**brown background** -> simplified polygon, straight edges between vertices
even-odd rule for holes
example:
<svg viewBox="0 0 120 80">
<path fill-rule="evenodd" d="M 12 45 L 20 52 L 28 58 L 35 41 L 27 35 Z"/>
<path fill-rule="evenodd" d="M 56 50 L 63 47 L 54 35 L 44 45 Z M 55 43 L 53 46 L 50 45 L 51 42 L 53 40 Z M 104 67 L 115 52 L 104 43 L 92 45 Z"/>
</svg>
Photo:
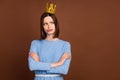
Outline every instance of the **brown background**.
<svg viewBox="0 0 120 80">
<path fill-rule="evenodd" d="M 69 73 L 66 77 L 65 75 L 65 80 L 120 80 L 120 58 L 119 60 L 120 54 L 120 1 L 118 0 L 76 0 L 53 0 L 50 2 L 54 2 L 57 6 L 56 16 L 57 16 L 59 21 L 61 33 L 60 38 L 71 42 L 72 48 L 72 60 L 70 68 Z M 0 80 L 33 80 L 33 76 L 34 76 L 33 72 L 30 72 L 28 68 L 27 57 L 29 49 L 30 44 L 33 39 L 38 39 L 40 34 L 39 33 L 39 18 L 41 14 L 45 11 L 45 7 L 46 3 L 50 0 L 0 0 Z"/>
</svg>

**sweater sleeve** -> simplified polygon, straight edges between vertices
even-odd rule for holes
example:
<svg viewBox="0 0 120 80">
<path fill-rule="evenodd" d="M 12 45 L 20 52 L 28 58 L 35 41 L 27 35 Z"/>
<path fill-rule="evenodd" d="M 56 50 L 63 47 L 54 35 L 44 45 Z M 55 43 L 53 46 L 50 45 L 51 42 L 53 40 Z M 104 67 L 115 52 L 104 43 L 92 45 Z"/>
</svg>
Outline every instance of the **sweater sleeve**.
<svg viewBox="0 0 120 80">
<path fill-rule="evenodd" d="M 29 68 L 31 71 L 38 70 L 50 70 L 51 63 L 37 62 L 33 60 L 34 59 L 29 56 L 28 57 L 28 60 Z M 34 53 L 38 54 L 37 47 L 37 43 L 38 45 L 37 40 L 33 40 L 30 47 L 30 52 L 28 53 L 32 52 L 36 52 Z"/>
<path fill-rule="evenodd" d="M 57 73 L 66 75 L 68 72 L 71 60 L 71 58 L 69 59 L 67 59 L 63 65 L 53 68 L 52 67 L 49 71 L 48 69 L 48 73 Z M 71 56 L 71 46 L 69 42 L 65 42 L 67 43 L 64 45 L 64 53 L 66 53 L 66 52 L 70 54 Z"/>
</svg>

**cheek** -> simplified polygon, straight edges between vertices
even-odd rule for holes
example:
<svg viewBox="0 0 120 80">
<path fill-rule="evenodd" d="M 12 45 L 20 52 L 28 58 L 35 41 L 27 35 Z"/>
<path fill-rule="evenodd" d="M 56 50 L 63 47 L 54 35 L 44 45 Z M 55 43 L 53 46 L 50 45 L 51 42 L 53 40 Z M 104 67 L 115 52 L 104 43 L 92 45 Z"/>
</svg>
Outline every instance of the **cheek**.
<svg viewBox="0 0 120 80">
<path fill-rule="evenodd" d="M 53 29 L 55 29 L 55 25 L 53 25 Z"/>
<path fill-rule="evenodd" d="M 43 29 L 46 30 L 48 28 L 45 26 L 43 26 Z"/>
<path fill-rule="evenodd" d="M 54 34 L 56 32 L 56 28 L 54 28 Z"/>
<path fill-rule="evenodd" d="M 56 28 L 55 30 L 55 27 L 53 29 L 55 33 Z"/>
</svg>

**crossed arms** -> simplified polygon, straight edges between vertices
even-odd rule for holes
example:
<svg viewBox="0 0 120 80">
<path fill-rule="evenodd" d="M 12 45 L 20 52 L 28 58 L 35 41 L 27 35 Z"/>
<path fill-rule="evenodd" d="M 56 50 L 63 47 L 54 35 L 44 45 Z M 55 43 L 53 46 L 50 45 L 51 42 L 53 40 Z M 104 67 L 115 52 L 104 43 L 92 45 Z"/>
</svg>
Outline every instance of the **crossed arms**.
<svg viewBox="0 0 120 80">
<path fill-rule="evenodd" d="M 51 63 L 50 67 L 52 68 L 60 66 L 64 64 L 65 60 L 70 59 L 71 58 L 70 54 L 66 53 L 64 53 L 61 57 L 59 61 L 57 62 L 55 62 Z M 38 62 L 40 62 L 40 58 L 39 57 L 35 52 L 31 52 L 30 54 L 29 52 L 29 56 L 35 61 Z"/>
</svg>

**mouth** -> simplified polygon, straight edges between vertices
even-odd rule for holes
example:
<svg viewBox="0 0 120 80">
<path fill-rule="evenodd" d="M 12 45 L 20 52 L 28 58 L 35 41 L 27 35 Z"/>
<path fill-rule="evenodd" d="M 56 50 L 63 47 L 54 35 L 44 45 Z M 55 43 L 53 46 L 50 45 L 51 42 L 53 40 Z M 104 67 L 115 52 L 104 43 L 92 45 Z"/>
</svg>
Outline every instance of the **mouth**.
<svg viewBox="0 0 120 80">
<path fill-rule="evenodd" d="M 48 29 L 47 32 L 50 32 L 54 29 Z"/>
</svg>

